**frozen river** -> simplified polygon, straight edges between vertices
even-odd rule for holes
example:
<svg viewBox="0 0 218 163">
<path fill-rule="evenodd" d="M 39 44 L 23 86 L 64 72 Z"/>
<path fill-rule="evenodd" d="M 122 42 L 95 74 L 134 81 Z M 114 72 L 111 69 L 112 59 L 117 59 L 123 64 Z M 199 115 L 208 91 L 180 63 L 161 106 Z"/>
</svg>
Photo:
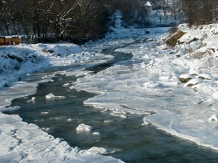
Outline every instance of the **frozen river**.
<svg viewBox="0 0 218 163">
<path fill-rule="evenodd" d="M 22 98 L 13 100 L 12 105 L 21 107 L 20 110 L 9 112 L 9 114 L 19 114 L 23 119 L 25 121 L 29 123 L 34 123 L 55 137 L 63 138 L 65 140 L 72 146 L 76 146 L 82 149 L 88 149 L 94 146 L 98 147 L 102 147 L 108 150 L 109 154 L 106 154 L 130 163 L 153 162 L 165 162 L 169 163 L 182 162 L 216 162 L 218 158 L 217 153 L 205 148 L 199 146 L 194 143 L 181 139 L 177 138 L 157 129 L 153 125 L 142 126 L 143 115 L 139 116 L 130 116 L 129 118 L 123 119 L 119 117 L 113 116 L 108 112 L 103 112 L 90 106 L 84 106 L 83 101 L 96 95 L 82 91 L 73 90 L 69 91 L 62 89 L 62 85 L 67 82 L 71 82 L 75 81 L 75 77 L 57 76 L 52 83 L 46 83 L 40 84 L 37 90 L 37 93 L 27 98 Z M 94 128 L 93 132 L 99 132 L 101 135 L 93 135 L 92 132 L 82 133 L 75 132 L 76 127 L 82 123 L 88 124 Z M 52 92 L 57 95 L 65 95 L 66 99 L 60 100 L 47 100 L 43 97 L 50 92 Z M 36 97 L 38 99 L 33 103 L 27 103 L 32 97 Z"/>
<path fill-rule="evenodd" d="M 117 48 L 110 48 L 101 52 L 115 56 L 114 60 L 102 65 L 87 69 L 87 72 L 93 71 L 85 76 L 79 76 L 59 74 L 52 78 L 53 82 L 47 82 L 39 84 L 36 94 L 26 97 L 13 100 L 11 106 L 20 106 L 20 110 L 11 111 L 7 111 L 8 114 L 19 114 L 25 122 L 34 123 L 42 129 L 55 137 L 61 138 L 68 142 L 73 147 L 77 146 L 81 149 L 88 149 L 92 147 L 102 147 L 108 150 L 104 155 L 109 155 L 126 162 L 132 163 L 151 162 L 165 162 L 169 163 L 182 162 L 209 162 L 207 163 L 217 162 L 218 158 L 217 152 L 207 148 L 198 145 L 190 141 L 173 136 L 159 129 L 155 125 L 149 124 L 144 124 L 143 119 L 151 115 L 156 114 L 157 110 L 152 110 L 153 107 L 169 107 L 163 102 L 171 100 L 171 106 L 175 106 L 177 101 L 179 106 L 186 99 L 177 91 L 173 91 L 167 87 L 160 88 L 167 92 L 165 97 L 161 94 L 153 92 L 137 92 L 137 87 L 135 94 L 129 95 L 128 88 L 132 91 L 135 87 L 126 87 L 134 84 L 134 77 L 133 72 L 137 71 L 135 65 L 140 65 L 144 63 L 140 57 L 133 59 L 131 54 L 115 51 Z M 92 132 L 77 132 L 76 129 L 78 125 L 83 123 L 93 127 Z M 51 99 L 49 100 L 44 97 L 50 93 L 65 98 L 61 99 Z M 137 104 L 150 108 L 143 110 L 137 107 Z M 112 75 L 117 82 L 116 86 L 111 80 Z M 71 87 L 63 87 L 66 83 L 70 83 Z M 37 99 L 33 102 L 27 102 L 33 98 Z M 128 79 L 125 84 L 119 81 Z M 116 109 L 118 103 L 122 109 Z M 134 43 L 127 46 L 134 47 Z M 193 95 L 189 91 L 185 94 Z M 148 101 L 141 104 L 141 100 Z M 110 71 L 104 70 L 107 68 L 111 69 Z M 122 92 L 118 91 L 123 87 Z M 107 92 L 102 94 L 102 90 Z M 96 93 L 101 91 L 101 95 Z M 34 80 L 34 77 L 29 81 Z M 92 98 L 97 95 L 97 98 Z M 73 71 L 69 69 L 68 72 Z"/>
</svg>

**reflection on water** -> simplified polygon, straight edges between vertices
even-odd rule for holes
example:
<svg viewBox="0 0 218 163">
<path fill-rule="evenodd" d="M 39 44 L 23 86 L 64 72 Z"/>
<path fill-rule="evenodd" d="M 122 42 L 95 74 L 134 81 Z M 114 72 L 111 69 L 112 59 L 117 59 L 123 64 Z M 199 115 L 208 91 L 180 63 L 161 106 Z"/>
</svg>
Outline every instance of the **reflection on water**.
<svg viewBox="0 0 218 163">
<path fill-rule="evenodd" d="M 94 146 L 99 147 L 103 147 L 109 150 L 111 156 L 122 159 L 123 161 L 131 163 L 152 162 L 165 162 L 169 163 L 182 162 L 217 162 L 218 158 L 217 153 L 211 150 L 200 147 L 193 143 L 173 137 L 159 130 L 152 126 L 141 126 L 143 116 L 132 116 L 126 119 L 123 119 L 119 117 L 112 116 L 107 112 L 101 112 L 101 110 L 88 106 L 83 106 L 83 101 L 94 96 L 94 94 L 88 93 L 83 91 L 71 90 L 62 86 L 64 84 L 73 82 L 77 79 L 74 77 L 56 76 L 53 82 L 44 83 L 40 84 L 35 95 L 30 96 L 26 98 L 14 99 L 11 106 L 21 106 L 21 110 L 12 111 L 6 113 L 13 114 L 19 114 L 23 119 L 25 121 L 29 123 L 34 123 L 55 137 L 63 138 L 65 140 L 72 146 L 77 146 L 82 149 L 87 149 Z M 81 122 L 94 127 L 93 131 L 85 133 L 77 133 L 76 128 Z M 46 100 L 45 95 L 52 93 L 57 96 L 65 96 L 65 99 Z M 35 102 L 26 102 L 33 98 L 31 97 L 36 97 Z M 92 132 L 99 132 L 101 135 L 93 135 Z"/>
</svg>

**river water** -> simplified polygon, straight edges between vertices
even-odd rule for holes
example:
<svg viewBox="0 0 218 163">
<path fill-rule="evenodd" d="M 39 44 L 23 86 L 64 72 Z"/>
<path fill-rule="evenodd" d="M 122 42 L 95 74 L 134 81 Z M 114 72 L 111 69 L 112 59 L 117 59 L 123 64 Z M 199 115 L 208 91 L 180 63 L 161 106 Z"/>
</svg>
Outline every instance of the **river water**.
<svg viewBox="0 0 218 163">
<path fill-rule="evenodd" d="M 78 79 L 74 76 L 57 75 L 53 78 L 53 82 L 40 83 L 35 94 L 30 96 L 13 100 L 11 106 L 21 106 L 19 110 L 4 112 L 10 114 L 19 114 L 25 122 L 34 123 L 47 132 L 55 137 L 61 138 L 68 142 L 73 147 L 77 146 L 81 149 L 87 149 L 93 147 L 93 146 L 106 148 L 108 150 L 108 154 L 106 154 L 122 160 L 129 163 L 140 163 L 144 162 L 149 163 L 177 163 L 184 162 L 188 163 L 195 162 L 214 163 L 218 161 L 218 153 L 207 148 L 202 147 L 186 140 L 177 138 L 157 129 L 151 125 L 143 126 L 142 123 L 143 116 L 135 115 L 124 119 L 111 115 L 109 111 L 102 112 L 99 110 L 90 106 L 84 106 L 83 102 L 88 99 L 96 95 L 96 94 L 86 92 L 73 89 L 71 90 L 62 86 L 66 83 L 73 83 Z M 103 53 L 110 54 L 115 56 L 114 60 L 89 69 L 95 73 L 122 61 L 128 61 L 121 64 L 132 64 L 130 60 L 133 55 L 119 52 L 114 52 L 114 48 L 109 49 L 103 50 Z M 87 124 L 95 128 L 92 132 L 80 133 L 76 132 L 76 127 L 82 123 Z M 65 99 L 57 100 L 46 100 L 45 96 L 50 93 L 52 93 L 57 96 L 65 96 Z M 32 97 L 36 97 L 35 102 L 28 102 Z M 100 135 L 91 134 L 98 131 Z"/>
</svg>

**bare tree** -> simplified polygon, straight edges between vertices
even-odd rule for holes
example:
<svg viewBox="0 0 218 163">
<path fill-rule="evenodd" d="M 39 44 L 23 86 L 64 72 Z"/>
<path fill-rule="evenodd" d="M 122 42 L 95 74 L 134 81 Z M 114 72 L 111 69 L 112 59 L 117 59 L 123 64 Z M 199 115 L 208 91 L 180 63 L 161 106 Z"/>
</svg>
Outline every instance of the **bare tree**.
<svg viewBox="0 0 218 163">
<path fill-rule="evenodd" d="M 199 25 L 213 23 L 217 22 L 218 20 L 217 13 L 218 15 L 218 2 L 215 0 L 206 0 L 208 1 L 202 0 L 180 0 L 181 2 L 182 8 L 186 16 L 188 22 L 190 26 L 195 25 Z"/>
</svg>

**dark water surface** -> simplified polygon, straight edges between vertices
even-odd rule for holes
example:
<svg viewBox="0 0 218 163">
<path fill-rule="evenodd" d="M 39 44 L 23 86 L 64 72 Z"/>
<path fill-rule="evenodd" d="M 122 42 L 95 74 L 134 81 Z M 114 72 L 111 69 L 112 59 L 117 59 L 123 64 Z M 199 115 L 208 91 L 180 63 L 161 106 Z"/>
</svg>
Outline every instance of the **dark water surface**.
<svg viewBox="0 0 218 163">
<path fill-rule="evenodd" d="M 110 155 L 129 163 L 212 163 L 218 163 L 218 152 L 199 146 L 194 143 L 181 139 L 177 138 L 157 129 L 153 125 L 141 126 L 142 122 L 143 116 L 137 116 L 133 115 L 125 119 L 115 116 L 111 116 L 110 112 L 101 112 L 101 110 L 88 106 L 84 106 L 83 101 L 93 97 L 95 94 L 63 87 L 63 84 L 68 83 L 72 83 L 76 81 L 76 77 L 71 76 L 69 77 L 62 75 L 56 75 L 53 82 L 42 83 L 38 86 L 36 94 L 24 98 L 14 99 L 12 102 L 11 106 L 21 106 L 20 110 L 4 112 L 10 114 L 19 114 L 25 122 L 34 123 L 55 137 L 63 138 L 66 141 L 73 147 L 77 146 L 81 149 L 87 149 L 94 146 L 108 149 Z M 106 68 L 117 62 L 130 59 L 131 54 L 113 53 L 115 55 L 115 59 L 108 63 L 89 69 L 97 72 Z M 93 131 L 84 133 L 76 133 L 76 127 L 82 123 L 89 125 L 93 127 Z M 50 93 L 52 93 L 57 96 L 65 96 L 65 99 L 58 99 L 48 100 L 44 97 Z M 33 97 L 36 98 L 35 102 L 26 102 Z M 99 132 L 101 135 L 93 135 L 92 132 Z M 106 53 L 111 53 L 114 51 L 110 50 Z"/>
</svg>

